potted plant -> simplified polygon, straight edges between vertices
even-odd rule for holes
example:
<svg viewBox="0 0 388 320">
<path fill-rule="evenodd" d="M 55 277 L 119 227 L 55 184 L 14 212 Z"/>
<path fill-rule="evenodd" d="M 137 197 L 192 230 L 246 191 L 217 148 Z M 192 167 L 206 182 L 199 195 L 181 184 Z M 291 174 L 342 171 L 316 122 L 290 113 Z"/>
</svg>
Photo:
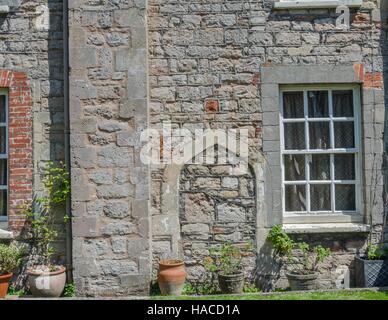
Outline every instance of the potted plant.
<svg viewBox="0 0 388 320">
<path fill-rule="evenodd" d="M 286 234 L 280 225 L 275 225 L 270 231 L 268 238 L 275 251 L 275 256 L 277 255 L 283 258 L 286 258 L 287 264 L 287 270 L 286 275 L 290 285 L 291 290 L 313 290 L 318 288 L 316 281 L 319 275 L 319 266 L 330 254 L 330 249 L 322 247 L 321 245 L 315 246 L 311 246 L 304 242 L 295 242 Z"/>
<path fill-rule="evenodd" d="M 55 223 L 57 223 L 56 214 L 65 203 L 67 198 L 70 193 L 70 182 L 68 173 L 62 162 L 59 166 L 49 161 L 45 169 L 42 181 L 44 186 L 45 196 L 35 199 L 34 203 L 26 207 L 26 214 L 31 230 L 32 236 L 37 248 L 38 253 L 42 260 L 39 264 L 35 265 L 27 270 L 30 290 L 33 295 L 39 297 L 59 297 L 63 292 L 66 282 L 66 267 L 53 263 L 53 255 L 55 252 L 53 245 L 58 236 L 58 232 L 55 227 Z M 66 223 L 69 217 L 65 214 L 63 220 Z"/>
<path fill-rule="evenodd" d="M 231 242 L 224 243 L 218 248 L 211 248 L 210 253 L 211 257 L 205 258 L 205 267 L 210 271 L 218 274 L 218 281 L 221 292 L 226 294 L 241 293 L 243 292 L 244 284 L 244 274 L 242 270 L 242 259 L 243 255 L 240 247 L 232 244 Z M 247 245 L 248 251 L 251 245 Z"/>
<path fill-rule="evenodd" d="M 9 286 L 10 281 L 13 275 L 14 270 L 19 267 L 21 260 L 22 254 L 22 250 L 14 245 L 10 245 L 0 244 L 0 298 L 4 298 L 7 294 Z"/>
<path fill-rule="evenodd" d="M 184 285 L 186 278 L 186 273 L 185 268 L 184 261 L 176 259 L 168 259 L 164 260 L 159 260 L 159 267 L 157 279 L 161 293 L 164 295 L 181 295 Z"/>
<path fill-rule="evenodd" d="M 381 287 L 388 286 L 388 248 L 381 245 L 375 245 L 368 245 L 365 256 L 357 256 L 355 259 L 355 277 L 357 287 Z"/>
</svg>

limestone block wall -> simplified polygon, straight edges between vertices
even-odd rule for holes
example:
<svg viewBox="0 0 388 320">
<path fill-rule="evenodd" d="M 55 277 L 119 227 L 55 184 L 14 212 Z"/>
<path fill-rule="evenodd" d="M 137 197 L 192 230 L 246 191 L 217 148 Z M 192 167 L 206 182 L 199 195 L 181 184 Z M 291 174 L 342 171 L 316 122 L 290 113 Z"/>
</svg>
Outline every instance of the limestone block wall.
<svg viewBox="0 0 388 320">
<path fill-rule="evenodd" d="M 17 241 L 21 240 L 20 235 L 24 228 L 24 218 L 20 209 L 20 204 L 24 201 L 31 200 L 33 194 L 40 193 L 42 189 L 41 178 L 42 169 L 47 161 L 53 161 L 64 160 L 64 114 L 63 105 L 64 85 L 63 66 L 62 1 L 52 0 L 39 0 L 35 1 L 8 1 L 11 11 L 0 15 L 0 63 L 2 87 L 8 87 L 8 84 L 14 82 L 14 87 L 8 92 L 18 91 L 23 97 L 17 97 L 18 93 L 14 92 L 11 102 L 15 107 L 25 106 L 21 113 L 15 112 L 9 114 L 9 120 L 16 139 L 10 142 L 13 146 L 11 163 L 17 164 L 12 170 L 16 178 L 10 188 L 11 199 L 9 224 L 0 222 L 0 228 L 7 228 L 13 230 Z M 60 263 L 65 264 L 70 262 L 65 260 L 65 250 L 64 229 L 61 225 L 59 239 L 55 245 L 57 248 L 56 257 Z M 21 81 L 23 83 L 19 89 L 16 84 Z M 20 140 L 24 132 L 26 139 Z M 26 268 L 30 263 L 23 263 Z M 27 140 L 32 139 L 32 144 Z M 64 208 L 60 211 L 63 215 Z"/>
<path fill-rule="evenodd" d="M 298 10 L 273 11 L 273 0 L 241 1 L 202 1 L 150 0 L 148 10 L 150 104 L 150 119 L 152 127 L 161 129 L 163 122 L 171 122 L 173 128 L 185 128 L 193 132 L 196 128 L 248 128 L 250 133 L 250 156 L 262 170 L 266 170 L 266 163 L 278 164 L 279 146 L 268 140 L 262 141 L 263 131 L 279 134 L 272 126 L 273 113 L 263 113 L 262 79 L 261 68 L 268 65 L 301 66 L 353 66 L 360 79 L 362 91 L 363 116 L 364 190 L 364 206 L 365 222 L 373 225 L 371 234 L 319 234 L 318 239 L 330 239 L 327 243 L 335 253 L 330 263 L 332 271 L 344 265 L 351 268 L 351 262 L 355 254 L 363 250 L 368 239 L 374 242 L 380 241 L 383 233 L 384 193 L 382 169 L 383 163 L 384 102 L 383 73 L 386 69 L 387 59 L 385 46 L 386 38 L 385 25 L 381 23 L 381 15 L 385 14 L 380 1 L 365 1 L 361 9 L 350 9 L 350 27 L 346 30 L 335 27 L 338 14 L 332 9 Z M 179 226 L 169 213 L 175 211 L 163 202 L 170 170 L 161 165 L 153 170 L 151 178 L 153 235 L 154 273 L 160 252 L 184 256 L 173 235 Z M 257 244 L 262 246 L 269 227 L 275 223 L 280 223 L 283 217 L 271 214 L 271 210 L 259 211 L 266 206 L 265 196 L 258 196 L 256 200 L 258 208 L 256 218 L 263 221 L 263 228 L 256 232 Z M 266 180 L 264 194 L 272 193 L 280 205 L 280 193 L 273 193 L 271 185 L 280 183 L 280 166 L 270 181 Z M 322 279 L 323 286 L 333 287 L 338 275 L 325 272 Z M 265 260 L 269 253 L 259 248 L 258 256 Z M 174 195 L 178 192 L 173 181 L 172 186 Z M 260 212 L 267 212 L 265 217 L 260 216 Z M 264 149 L 264 158 L 258 157 Z"/>
<path fill-rule="evenodd" d="M 253 281 L 256 267 L 256 219 L 255 178 L 250 169 L 245 175 L 230 175 L 232 165 L 187 165 L 182 170 L 180 178 L 180 227 L 182 246 L 188 274 L 188 281 L 203 281 L 203 277 L 206 271 L 203 264 L 205 258 L 210 256 L 209 249 L 219 247 L 222 243 L 230 242 L 241 247 L 243 254 L 242 268 L 248 280 Z"/>
<path fill-rule="evenodd" d="M 147 70 L 146 1 L 84 1 L 69 1 L 70 85 L 71 163 L 72 169 L 73 259 L 75 285 L 79 295 L 106 296 L 140 294 L 146 294 L 149 289 L 150 268 L 149 263 L 149 221 L 148 214 L 149 186 L 149 170 L 140 160 L 140 132 L 147 127 Z"/>
</svg>

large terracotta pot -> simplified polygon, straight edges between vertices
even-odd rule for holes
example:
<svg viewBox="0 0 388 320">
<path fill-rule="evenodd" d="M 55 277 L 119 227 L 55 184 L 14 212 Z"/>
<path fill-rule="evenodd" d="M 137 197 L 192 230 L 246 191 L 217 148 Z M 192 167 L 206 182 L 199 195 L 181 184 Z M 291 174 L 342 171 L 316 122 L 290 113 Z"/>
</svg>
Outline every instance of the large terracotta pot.
<svg viewBox="0 0 388 320">
<path fill-rule="evenodd" d="M 159 263 L 159 268 L 157 280 L 162 294 L 165 295 L 181 295 L 187 274 L 186 273 L 184 263 L 182 260 L 161 260 Z"/>
<path fill-rule="evenodd" d="M 0 275 L 0 298 L 5 298 L 7 294 L 9 286 L 9 284 L 12 278 L 13 274 L 12 273 L 8 273 L 10 274 Z"/>
<path fill-rule="evenodd" d="M 64 289 L 66 282 L 66 268 L 62 266 L 56 266 L 57 270 L 52 272 L 44 271 L 40 268 L 34 268 L 28 270 L 28 279 L 32 295 L 36 297 L 60 297 Z"/>
</svg>

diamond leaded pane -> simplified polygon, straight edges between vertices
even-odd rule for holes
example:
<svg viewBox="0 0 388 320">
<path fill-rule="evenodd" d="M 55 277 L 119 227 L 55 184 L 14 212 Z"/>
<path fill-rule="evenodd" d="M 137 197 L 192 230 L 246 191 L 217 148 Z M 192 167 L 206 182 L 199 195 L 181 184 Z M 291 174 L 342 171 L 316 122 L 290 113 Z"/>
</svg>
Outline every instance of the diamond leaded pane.
<svg viewBox="0 0 388 320">
<path fill-rule="evenodd" d="M 310 149 L 329 149 L 330 147 L 330 137 L 329 122 L 310 122 L 309 125 L 309 131 Z"/>
<path fill-rule="evenodd" d="M 335 148 L 354 148 L 355 146 L 354 131 L 354 122 L 334 122 L 334 130 Z"/>
<path fill-rule="evenodd" d="M 335 179 L 338 180 L 355 180 L 355 158 L 354 154 L 337 154 L 334 156 L 335 174 Z"/>
<path fill-rule="evenodd" d="M 284 92 L 283 95 L 283 117 L 287 119 L 288 118 L 304 118 L 304 105 L 303 92 Z"/>
<path fill-rule="evenodd" d="M 286 185 L 285 188 L 285 207 L 286 211 L 305 211 L 306 209 L 306 189 L 305 185 Z"/>
<path fill-rule="evenodd" d="M 288 150 L 300 150 L 305 149 L 305 126 L 303 122 L 299 123 L 285 123 L 284 126 L 284 133 L 285 149 Z"/>
<path fill-rule="evenodd" d="M 331 209 L 331 201 L 330 188 L 330 184 L 315 184 L 310 185 L 310 202 L 311 210 L 314 211 L 330 211 Z"/>
<path fill-rule="evenodd" d="M 333 96 L 333 116 L 336 117 L 352 117 L 354 116 L 353 109 L 353 91 L 351 90 L 336 90 L 332 92 Z"/>
<path fill-rule="evenodd" d="M 309 117 L 314 118 L 318 118 L 327 117 L 329 116 L 328 95 L 328 91 L 309 91 L 308 94 L 308 111 Z"/>
<path fill-rule="evenodd" d="M 284 158 L 285 175 L 285 179 L 286 181 L 290 181 L 305 180 L 305 156 L 303 155 L 285 155 Z"/>
<path fill-rule="evenodd" d="M 326 154 L 318 154 L 316 155 L 311 155 L 310 168 L 310 180 L 330 180 L 330 155 Z"/>
<path fill-rule="evenodd" d="M 341 184 L 341 185 L 337 184 L 335 187 L 335 209 L 340 211 L 344 210 L 353 211 L 356 209 L 355 194 L 355 185 L 345 185 Z"/>
</svg>

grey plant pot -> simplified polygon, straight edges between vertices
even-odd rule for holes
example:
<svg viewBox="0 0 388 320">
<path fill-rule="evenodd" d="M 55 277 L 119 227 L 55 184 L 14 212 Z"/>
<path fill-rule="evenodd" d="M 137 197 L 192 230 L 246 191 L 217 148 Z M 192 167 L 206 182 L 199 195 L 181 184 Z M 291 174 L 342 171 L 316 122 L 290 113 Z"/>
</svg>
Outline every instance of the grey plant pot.
<svg viewBox="0 0 388 320">
<path fill-rule="evenodd" d="M 388 260 L 369 260 L 362 257 L 355 257 L 355 277 L 356 287 L 381 287 L 388 286 Z"/>
<path fill-rule="evenodd" d="M 244 284 L 244 276 L 243 272 L 238 274 L 229 275 L 225 275 L 219 274 L 218 277 L 219 285 L 222 292 L 222 293 L 229 294 L 236 294 L 241 293 L 243 292 Z"/>
<path fill-rule="evenodd" d="M 291 290 L 297 291 L 302 290 L 314 290 L 318 289 L 318 286 L 317 279 L 320 273 L 316 272 L 311 274 L 306 275 L 302 275 L 289 273 L 286 274 L 288 280 L 291 288 Z"/>
</svg>

